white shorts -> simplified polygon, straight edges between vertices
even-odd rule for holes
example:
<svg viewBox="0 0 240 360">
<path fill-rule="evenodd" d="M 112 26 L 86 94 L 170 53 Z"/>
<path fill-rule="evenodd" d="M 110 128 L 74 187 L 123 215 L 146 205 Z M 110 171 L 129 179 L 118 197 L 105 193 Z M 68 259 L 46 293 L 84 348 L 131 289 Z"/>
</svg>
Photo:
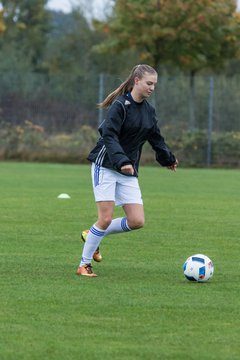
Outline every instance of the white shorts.
<svg viewBox="0 0 240 360">
<path fill-rule="evenodd" d="M 133 176 L 126 176 L 119 173 L 113 170 L 92 163 L 92 170 L 91 168 L 92 176 L 92 181 L 94 194 L 96 202 L 103 201 L 114 201 L 117 206 L 122 206 L 126 204 L 143 204 L 141 192 L 139 185 L 138 179 Z"/>
</svg>

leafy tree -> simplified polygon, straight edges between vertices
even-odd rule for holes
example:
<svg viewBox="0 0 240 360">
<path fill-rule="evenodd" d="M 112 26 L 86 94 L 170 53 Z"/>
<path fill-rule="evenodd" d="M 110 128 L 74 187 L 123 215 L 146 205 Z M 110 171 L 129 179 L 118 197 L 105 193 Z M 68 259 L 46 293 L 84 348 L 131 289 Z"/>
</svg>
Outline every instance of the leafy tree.
<svg viewBox="0 0 240 360">
<path fill-rule="evenodd" d="M 89 25 L 80 12 L 76 11 L 73 11 L 69 14 L 64 14 L 60 12 L 52 12 L 53 29 L 49 36 L 47 60 L 49 65 L 49 70 L 51 74 L 69 73 L 70 72 L 77 74 L 83 73 L 88 70 L 90 49 L 93 44 L 92 32 Z"/>
<path fill-rule="evenodd" d="M 2 0 L 1 2 L 4 13 L 4 19 L 6 30 L 1 38 L 1 43 L 12 43 L 17 45 L 19 49 L 23 50 L 24 54 L 31 59 L 31 63 L 33 64 L 35 71 L 41 70 L 41 63 L 44 55 L 44 51 L 47 39 L 47 34 L 49 30 L 49 14 L 45 7 L 47 3 L 47 0 Z"/>
<path fill-rule="evenodd" d="M 107 40 L 96 48 L 101 54 L 110 51 L 114 51 L 118 53 L 129 48 L 135 49 L 140 55 L 141 61 L 149 63 L 157 68 L 164 64 L 170 64 L 190 73 L 191 127 L 194 127 L 195 120 L 194 109 L 194 76 L 197 71 L 208 68 L 215 70 L 222 67 L 227 60 L 239 57 L 240 31 L 240 15 L 236 11 L 236 0 L 178 0 L 174 1 L 168 0 L 116 0 L 111 17 L 105 21 L 95 21 L 95 26 L 107 35 Z"/>
<path fill-rule="evenodd" d="M 2 10 L 0 10 L 0 34 L 6 31 L 6 27 L 4 19 L 4 11 Z"/>
<path fill-rule="evenodd" d="M 130 47 L 140 51 L 141 59 L 147 61 L 156 67 L 164 63 L 170 63 L 178 66 L 185 70 L 189 70 L 195 72 L 206 67 L 212 67 L 215 69 L 217 65 L 222 65 L 224 60 L 235 57 L 239 48 L 240 34 L 240 16 L 236 11 L 236 4 L 235 0 L 178 0 L 174 1 L 168 0 L 150 0 L 146 2 L 145 0 L 116 0 L 111 17 L 105 21 L 95 21 L 95 26 L 109 36 L 104 44 L 99 45 L 98 49 L 101 51 L 107 51 L 113 49 L 118 52 Z"/>
<path fill-rule="evenodd" d="M 68 14 L 52 11 L 51 14 L 52 29 L 48 37 L 48 43 L 46 48 L 45 61 L 45 65 L 48 70 L 48 77 L 49 81 L 48 85 L 54 97 L 63 98 L 66 100 L 75 101 L 79 100 L 79 93 L 83 87 L 84 82 L 87 82 L 87 77 L 90 76 L 91 66 L 89 59 L 90 50 L 94 43 L 93 42 L 92 31 L 89 24 L 81 13 L 82 12 L 73 10 L 72 12 Z M 81 93 L 81 102 L 84 102 L 88 92 L 89 90 Z"/>
</svg>

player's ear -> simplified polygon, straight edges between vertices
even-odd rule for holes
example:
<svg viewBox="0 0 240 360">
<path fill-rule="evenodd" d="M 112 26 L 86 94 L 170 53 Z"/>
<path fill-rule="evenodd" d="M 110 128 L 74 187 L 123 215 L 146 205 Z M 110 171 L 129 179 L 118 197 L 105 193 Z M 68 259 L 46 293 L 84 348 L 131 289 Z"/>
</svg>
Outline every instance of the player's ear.
<svg viewBox="0 0 240 360">
<path fill-rule="evenodd" d="M 138 85 L 136 84 L 138 84 L 140 80 L 139 77 L 136 76 L 134 79 L 134 84 Z"/>
</svg>

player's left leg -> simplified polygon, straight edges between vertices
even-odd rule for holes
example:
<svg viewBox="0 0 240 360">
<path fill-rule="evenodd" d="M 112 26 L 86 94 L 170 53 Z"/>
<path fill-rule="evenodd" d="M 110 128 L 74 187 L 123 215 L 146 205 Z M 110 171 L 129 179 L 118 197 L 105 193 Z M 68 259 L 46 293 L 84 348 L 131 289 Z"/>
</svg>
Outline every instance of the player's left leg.
<svg viewBox="0 0 240 360">
<path fill-rule="evenodd" d="M 105 231 L 105 236 L 116 233 L 126 232 L 137 229 L 143 227 L 144 223 L 144 213 L 142 197 L 141 192 L 137 178 L 133 177 L 128 177 L 121 174 L 116 174 L 117 179 L 115 195 L 116 199 L 116 206 L 122 206 L 126 216 L 125 217 L 113 219 L 111 223 Z"/>
<path fill-rule="evenodd" d="M 126 215 L 127 223 L 130 229 L 133 230 L 142 228 L 144 225 L 145 220 L 144 213 L 144 208 L 142 204 L 127 204 L 123 206 L 123 209 Z"/>
</svg>

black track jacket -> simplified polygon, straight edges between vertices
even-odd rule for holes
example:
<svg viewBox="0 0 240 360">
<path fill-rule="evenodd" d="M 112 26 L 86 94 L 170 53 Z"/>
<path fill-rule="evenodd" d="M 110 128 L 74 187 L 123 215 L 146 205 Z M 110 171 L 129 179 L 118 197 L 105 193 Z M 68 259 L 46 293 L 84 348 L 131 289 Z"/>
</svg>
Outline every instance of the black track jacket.
<svg viewBox="0 0 240 360">
<path fill-rule="evenodd" d="M 128 164 L 132 164 L 134 168 L 135 172 L 134 176 L 138 176 L 138 168 L 143 144 L 148 140 L 156 154 L 156 160 L 163 166 L 169 166 L 175 163 L 176 159 L 174 155 L 169 150 L 161 134 L 158 126 L 154 107 L 145 100 L 140 103 L 135 102 L 132 98 L 130 94 L 125 94 L 117 98 L 108 109 L 105 119 L 98 129 L 101 136 L 96 145 L 89 155 L 88 160 L 98 165 L 115 170 L 119 172 L 122 166 Z"/>
</svg>

